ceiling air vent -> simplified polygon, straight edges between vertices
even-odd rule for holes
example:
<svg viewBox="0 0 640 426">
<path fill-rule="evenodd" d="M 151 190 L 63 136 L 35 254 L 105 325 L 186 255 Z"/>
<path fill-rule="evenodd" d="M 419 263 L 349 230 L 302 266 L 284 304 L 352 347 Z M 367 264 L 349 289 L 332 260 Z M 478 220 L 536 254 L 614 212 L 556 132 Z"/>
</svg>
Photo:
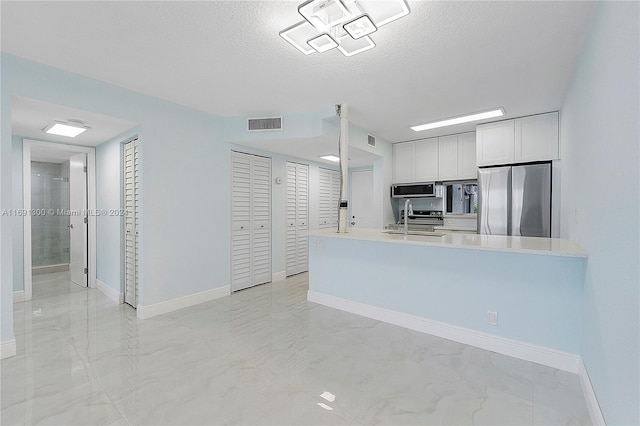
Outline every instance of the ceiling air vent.
<svg viewBox="0 0 640 426">
<path fill-rule="evenodd" d="M 282 130 L 282 117 L 270 117 L 268 118 L 252 118 L 248 119 L 248 131 L 252 132 L 269 131 L 278 131 Z"/>
<path fill-rule="evenodd" d="M 368 135 L 368 145 L 372 147 L 375 147 L 376 145 L 376 138 L 374 136 L 370 135 Z"/>
</svg>

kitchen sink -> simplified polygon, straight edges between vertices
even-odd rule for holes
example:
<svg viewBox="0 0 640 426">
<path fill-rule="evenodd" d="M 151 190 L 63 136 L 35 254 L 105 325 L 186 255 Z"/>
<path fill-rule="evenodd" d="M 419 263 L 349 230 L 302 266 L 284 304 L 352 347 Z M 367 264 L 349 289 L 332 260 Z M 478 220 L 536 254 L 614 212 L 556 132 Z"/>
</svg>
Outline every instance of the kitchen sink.
<svg viewBox="0 0 640 426">
<path fill-rule="evenodd" d="M 440 237 L 445 236 L 445 234 L 436 232 L 418 231 L 413 231 L 409 230 L 407 235 L 418 236 L 423 236 Z M 404 231 L 402 230 L 386 230 L 385 233 L 399 235 L 404 235 Z"/>
</svg>

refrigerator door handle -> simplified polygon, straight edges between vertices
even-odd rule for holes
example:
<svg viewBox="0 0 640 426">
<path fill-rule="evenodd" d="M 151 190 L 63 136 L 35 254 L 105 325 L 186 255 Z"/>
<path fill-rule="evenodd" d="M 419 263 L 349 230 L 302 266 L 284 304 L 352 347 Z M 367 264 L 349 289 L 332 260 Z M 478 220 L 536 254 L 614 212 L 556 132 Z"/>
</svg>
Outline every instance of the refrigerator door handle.
<svg viewBox="0 0 640 426">
<path fill-rule="evenodd" d="M 514 193 L 514 189 L 513 166 L 509 170 L 507 196 L 508 212 L 510 212 L 507 216 L 507 220 L 508 236 L 520 236 L 520 218 L 522 214 L 522 202 L 521 197 Z M 513 200 L 515 194 L 516 197 L 515 203 Z"/>
</svg>

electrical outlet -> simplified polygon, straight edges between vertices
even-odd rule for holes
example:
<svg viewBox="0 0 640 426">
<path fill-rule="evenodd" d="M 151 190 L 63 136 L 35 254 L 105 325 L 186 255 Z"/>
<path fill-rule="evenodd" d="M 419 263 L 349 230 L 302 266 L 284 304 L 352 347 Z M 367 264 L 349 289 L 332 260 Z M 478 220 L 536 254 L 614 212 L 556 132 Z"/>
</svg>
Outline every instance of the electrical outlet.
<svg viewBox="0 0 640 426">
<path fill-rule="evenodd" d="M 498 322 L 498 312 L 494 310 L 487 310 L 487 323 L 490 325 L 497 326 Z"/>
</svg>

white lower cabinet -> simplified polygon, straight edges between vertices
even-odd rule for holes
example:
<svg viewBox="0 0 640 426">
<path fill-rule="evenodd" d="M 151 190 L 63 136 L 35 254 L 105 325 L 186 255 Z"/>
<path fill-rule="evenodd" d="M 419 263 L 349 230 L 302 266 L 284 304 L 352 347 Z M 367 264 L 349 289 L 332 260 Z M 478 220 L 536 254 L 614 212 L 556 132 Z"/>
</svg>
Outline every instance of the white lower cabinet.
<svg viewBox="0 0 640 426">
<path fill-rule="evenodd" d="M 232 218 L 231 241 L 231 291 L 235 291 L 271 281 L 271 159 L 264 157 L 236 152 L 232 152 L 232 190 L 231 196 Z"/>
<path fill-rule="evenodd" d="M 286 275 L 288 276 L 304 272 L 308 270 L 308 234 L 309 226 L 308 222 L 309 216 L 308 208 L 309 200 L 309 187 L 308 183 L 309 171 L 308 165 L 291 162 L 286 162 L 287 178 L 286 207 Z"/>
</svg>

